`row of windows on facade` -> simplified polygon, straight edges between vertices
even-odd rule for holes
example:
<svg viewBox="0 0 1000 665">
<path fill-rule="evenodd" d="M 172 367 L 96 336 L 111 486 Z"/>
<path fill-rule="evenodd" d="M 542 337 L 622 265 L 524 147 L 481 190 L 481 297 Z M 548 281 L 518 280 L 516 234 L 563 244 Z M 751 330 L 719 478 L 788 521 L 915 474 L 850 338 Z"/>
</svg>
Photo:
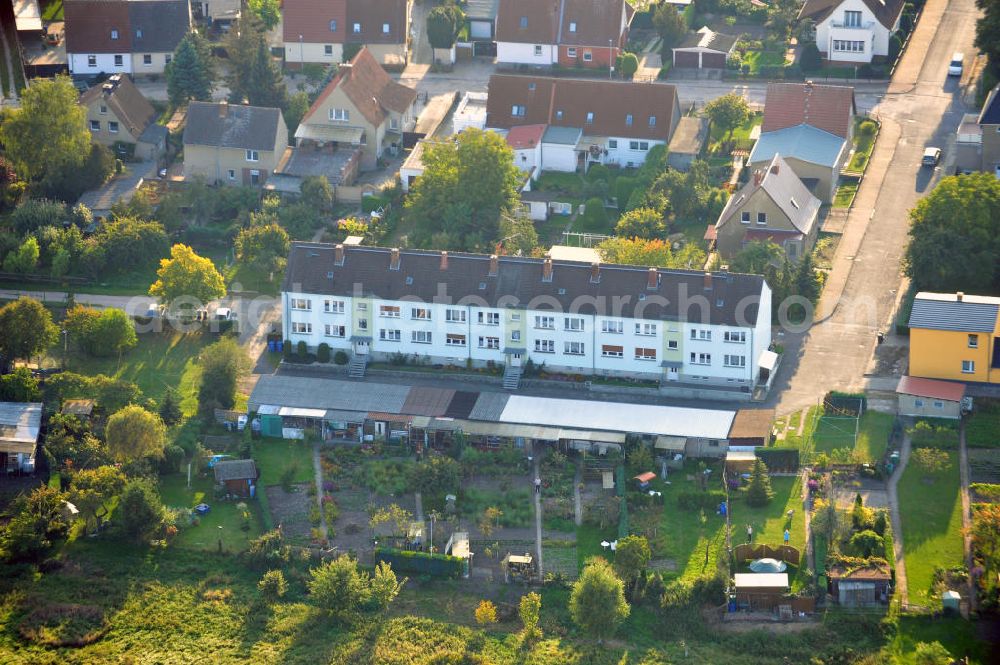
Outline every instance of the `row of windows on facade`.
<svg viewBox="0 0 1000 665">
<path fill-rule="evenodd" d="M 526 106 L 521 104 L 514 104 L 512 107 L 512 116 L 517 117 L 524 117 L 526 114 Z M 586 124 L 593 124 L 595 120 L 595 116 L 594 112 L 587 112 L 585 120 Z M 634 120 L 634 115 L 628 112 L 625 116 L 626 126 L 633 126 Z M 649 127 L 655 127 L 657 122 L 657 116 L 650 115 L 647 122 Z M 564 118 L 564 111 L 558 108 L 555 113 L 555 118 L 558 122 Z M 617 147 L 617 145 L 608 147 Z"/>
<path fill-rule="evenodd" d="M 582 332 L 585 328 L 585 319 L 581 317 L 563 317 L 563 330 L 570 332 Z M 554 330 L 556 326 L 556 316 L 536 315 L 534 319 L 534 329 Z M 656 336 L 659 324 L 646 322 L 635 322 L 634 331 L 636 335 Z M 624 321 L 605 320 L 601 322 L 602 333 L 611 334 L 624 334 Z M 484 325 L 500 325 L 500 312 L 477 312 L 477 323 Z M 446 309 L 445 320 L 450 323 L 467 323 L 467 311 L 463 309 Z M 394 305 L 379 305 L 379 316 L 386 318 L 402 318 L 402 307 Z M 345 302 L 341 300 L 324 300 L 324 313 L 345 314 Z M 410 310 L 410 320 L 432 321 L 432 310 L 428 308 L 414 307 Z M 712 329 L 690 329 L 690 340 L 712 341 Z M 724 331 L 724 341 L 735 343 L 746 343 L 746 331 L 738 331 Z M 312 311 L 312 301 L 308 299 L 293 298 L 290 305 L 293 310 Z M 521 322 L 521 313 L 511 313 L 511 322 Z M 359 310 L 366 311 L 367 305 L 358 303 Z M 671 328 L 670 332 L 676 332 L 677 328 Z"/>
<path fill-rule="evenodd" d="M 591 62 L 593 59 L 593 52 L 590 50 L 584 50 L 582 54 L 582 60 L 585 62 Z M 567 47 L 567 58 L 578 58 L 578 51 L 576 47 Z M 535 44 L 534 47 L 534 56 L 539 57 L 543 55 L 543 46 Z"/>
<path fill-rule="evenodd" d="M 329 22 L 329 32 L 337 32 L 339 27 L 338 21 L 332 18 Z M 362 31 L 362 25 L 359 21 L 352 24 L 352 30 L 353 34 L 360 34 Z M 387 35 L 391 33 L 391 27 L 389 23 L 382 23 L 382 33 Z"/>
<path fill-rule="evenodd" d="M 586 355 L 585 342 L 565 341 L 563 349 L 564 355 Z M 601 345 L 601 357 L 612 358 L 624 358 L 624 345 Z M 379 341 L 392 342 L 402 342 L 402 329 L 379 329 Z M 556 353 L 556 340 L 537 339 L 534 343 L 534 351 L 540 353 Z M 634 358 L 638 360 L 657 360 L 656 348 L 634 347 Z M 478 347 L 484 349 L 499 350 L 500 338 L 493 336 L 478 336 Z M 736 354 L 724 354 L 724 365 L 728 367 L 746 367 L 746 356 Z M 411 331 L 411 343 L 433 344 L 433 333 L 429 331 Z M 346 338 L 346 326 L 326 324 L 323 331 L 326 337 Z M 689 356 L 690 364 L 711 365 L 712 354 L 691 352 Z M 466 335 L 449 333 L 444 339 L 447 346 L 466 346 Z M 296 334 L 312 334 L 312 324 L 307 322 L 292 322 L 292 332 Z M 513 331 L 511 337 L 512 342 L 520 342 L 520 331 Z M 671 342 L 671 349 L 677 349 L 676 342 Z"/>
<path fill-rule="evenodd" d="M 838 52 L 865 53 L 865 41 L 841 40 L 833 40 L 833 50 Z"/>
<path fill-rule="evenodd" d="M 124 66 L 124 57 L 120 54 L 115 54 L 113 57 L 114 66 L 119 67 Z M 97 59 L 97 55 L 88 55 L 88 67 L 96 68 L 98 66 Z M 152 54 L 143 54 L 143 65 L 148 66 L 152 66 Z M 172 54 L 165 54 L 165 64 L 169 64 L 172 59 Z"/>
</svg>

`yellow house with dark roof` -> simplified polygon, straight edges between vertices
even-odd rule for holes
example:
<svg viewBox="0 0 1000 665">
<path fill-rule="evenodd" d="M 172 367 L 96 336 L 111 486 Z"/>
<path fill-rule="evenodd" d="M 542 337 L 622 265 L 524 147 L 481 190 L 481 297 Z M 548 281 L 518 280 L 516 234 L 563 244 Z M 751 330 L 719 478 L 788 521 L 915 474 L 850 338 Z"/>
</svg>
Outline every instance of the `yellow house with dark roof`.
<svg viewBox="0 0 1000 665">
<path fill-rule="evenodd" d="M 952 294 L 921 292 L 916 295 L 909 320 L 910 335 L 909 376 L 983 383 L 1000 383 L 1000 298 L 970 295 L 959 292 Z"/>
</svg>

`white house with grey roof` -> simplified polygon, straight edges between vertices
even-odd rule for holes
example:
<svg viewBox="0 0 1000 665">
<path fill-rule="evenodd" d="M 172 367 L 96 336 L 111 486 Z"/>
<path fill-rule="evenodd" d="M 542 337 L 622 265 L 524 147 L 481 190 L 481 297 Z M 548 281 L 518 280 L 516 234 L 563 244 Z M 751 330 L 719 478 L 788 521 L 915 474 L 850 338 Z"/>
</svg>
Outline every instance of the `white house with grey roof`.
<svg viewBox="0 0 1000 665">
<path fill-rule="evenodd" d="M 288 145 L 288 131 L 280 109 L 220 103 L 191 102 L 188 108 L 184 138 L 184 180 L 200 178 L 212 184 L 261 187 L 279 163 Z"/>
<path fill-rule="evenodd" d="M 0 402 L 0 469 L 6 472 L 34 472 L 37 442 L 40 434 L 43 404 L 39 403 Z"/>
<path fill-rule="evenodd" d="M 282 292 L 285 336 L 293 346 L 303 341 L 311 351 L 321 344 L 352 354 L 361 373 L 368 359 L 387 360 L 400 355 L 423 362 L 460 366 L 509 368 L 516 377 L 526 362 L 569 374 L 631 377 L 750 392 L 757 383 L 761 357 L 771 343 L 771 290 L 761 276 L 730 273 L 686 271 L 528 258 L 293 242 Z"/>
<path fill-rule="evenodd" d="M 708 239 L 714 240 L 716 249 L 724 259 L 732 258 L 750 242 L 757 241 L 772 242 L 782 247 L 790 259 L 797 260 L 810 251 L 815 242 L 819 226 L 818 217 L 821 204 L 818 198 L 813 196 L 781 156 L 776 154 L 765 168 L 754 170 L 747 184 L 732 195 L 714 226 L 709 228 Z"/>
</svg>

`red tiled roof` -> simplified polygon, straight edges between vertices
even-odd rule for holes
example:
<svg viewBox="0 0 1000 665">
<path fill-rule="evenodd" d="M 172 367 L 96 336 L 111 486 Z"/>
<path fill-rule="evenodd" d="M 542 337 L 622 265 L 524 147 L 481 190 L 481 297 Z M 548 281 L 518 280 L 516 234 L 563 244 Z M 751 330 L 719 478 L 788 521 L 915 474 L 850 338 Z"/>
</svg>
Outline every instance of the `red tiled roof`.
<svg viewBox="0 0 1000 665">
<path fill-rule="evenodd" d="M 674 132 L 674 116 L 679 110 L 676 88 L 669 84 L 493 74 L 488 84 L 487 127 L 507 130 L 517 125 L 546 124 L 551 126 L 581 128 L 585 135 L 669 141 Z M 514 106 L 524 106 L 524 115 L 515 117 L 512 113 Z M 593 113 L 592 122 L 587 122 L 587 113 Z"/>
<path fill-rule="evenodd" d="M 496 40 L 506 42 L 552 44 L 556 43 L 557 37 L 560 0 L 500 0 L 496 20 Z"/>
<path fill-rule="evenodd" d="M 514 149 L 521 149 L 534 147 L 540 143 L 547 126 L 544 124 L 534 124 L 530 125 L 523 125 L 512 127 L 508 133 L 506 139 L 508 144 Z"/>
<path fill-rule="evenodd" d="M 895 391 L 899 394 L 906 394 L 921 397 L 951 401 L 961 401 L 965 394 L 965 385 L 960 383 L 908 376 L 904 375 L 900 380 Z"/>
<path fill-rule="evenodd" d="M 558 44 L 572 46 L 607 46 L 609 40 L 613 40 L 615 44 L 619 44 L 623 31 L 624 0 L 563 0 L 560 20 L 561 30 Z M 571 33 L 570 27 L 575 23 L 576 31 Z"/>
<path fill-rule="evenodd" d="M 403 44 L 406 39 L 406 12 L 407 0 L 283 0 L 283 40 L 292 43 L 299 41 L 300 34 L 304 43 L 342 44 L 346 43 L 377 44 Z M 359 24 L 360 32 L 354 33 L 353 24 Z M 336 31 L 331 31 L 331 21 L 335 21 Z M 388 33 L 383 29 L 387 23 L 389 28 Z"/>
<path fill-rule="evenodd" d="M 717 240 L 717 229 L 715 224 L 709 224 L 706 229 L 703 239 L 707 241 Z"/>
<path fill-rule="evenodd" d="M 803 83 L 770 83 L 767 89 L 762 132 L 771 132 L 803 124 L 809 125 L 846 139 L 850 131 L 855 108 L 854 91 L 853 87 L 823 85 L 807 82 Z"/>
</svg>

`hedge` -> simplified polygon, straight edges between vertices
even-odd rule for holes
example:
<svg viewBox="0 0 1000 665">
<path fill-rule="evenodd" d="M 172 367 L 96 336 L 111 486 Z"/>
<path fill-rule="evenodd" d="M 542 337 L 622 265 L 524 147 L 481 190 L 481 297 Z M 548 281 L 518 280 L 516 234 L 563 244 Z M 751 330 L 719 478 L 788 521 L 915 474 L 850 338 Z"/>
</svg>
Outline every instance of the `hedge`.
<svg viewBox="0 0 1000 665">
<path fill-rule="evenodd" d="M 798 470 L 800 461 L 798 448 L 782 447 L 763 448 L 759 447 L 756 450 L 756 456 L 763 461 L 769 470 L 773 472 L 789 472 Z"/>
<path fill-rule="evenodd" d="M 684 510 L 696 510 L 703 509 L 714 513 L 718 508 L 719 505 L 726 502 L 726 493 L 720 490 L 713 490 L 709 491 L 692 491 L 679 493 L 677 497 L 678 507 Z"/>
<path fill-rule="evenodd" d="M 460 577 L 464 570 L 464 560 L 459 557 L 441 554 L 434 554 L 418 551 L 410 551 L 391 548 L 376 548 L 375 553 L 375 563 L 382 561 L 389 563 L 394 571 L 433 575 L 452 578 Z"/>
</svg>

